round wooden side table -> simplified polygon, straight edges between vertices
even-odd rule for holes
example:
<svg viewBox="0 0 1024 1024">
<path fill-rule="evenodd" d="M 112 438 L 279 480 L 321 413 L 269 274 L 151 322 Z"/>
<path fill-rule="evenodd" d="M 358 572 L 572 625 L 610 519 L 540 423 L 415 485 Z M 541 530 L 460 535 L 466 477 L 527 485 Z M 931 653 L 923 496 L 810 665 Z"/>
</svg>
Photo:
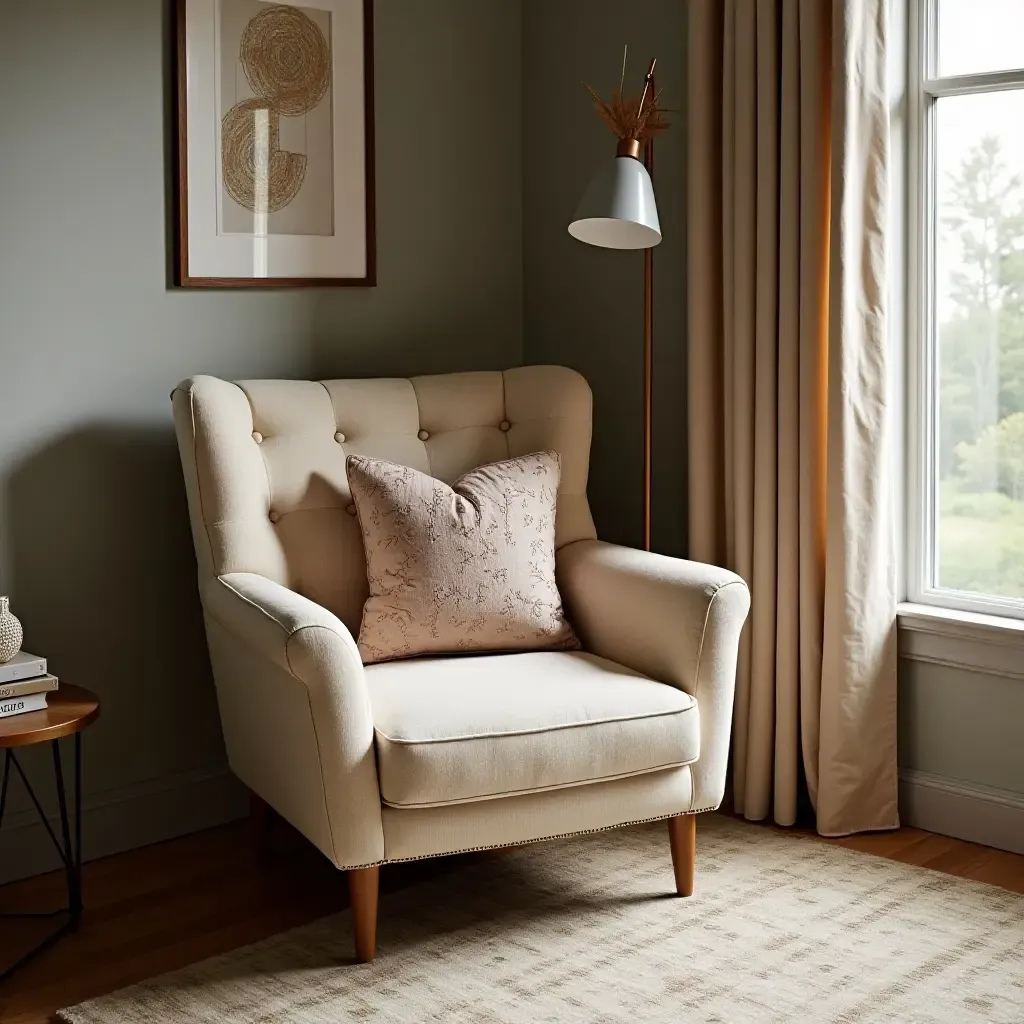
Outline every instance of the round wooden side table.
<svg viewBox="0 0 1024 1024">
<path fill-rule="evenodd" d="M 0 793 L 0 828 L 3 822 L 9 784 L 13 771 L 19 775 L 63 863 L 67 887 L 67 908 L 49 913 L 29 914 L 0 914 L 0 917 L 53 917 L 67 915 L 66 920 L 58 928 L 0 973 L 1 982 L 68 932 L 77 930 L 82 915 L 81 866 L 81 732 L 99 716 L 99 699 L 91 692 L 78 686 L 61 684 L 57 690 L 48 693 L 47 709 L 0 719 L 0 749 L 4 749 L 4 767 Z M 59 807 L 61 838 L 56 835 L 39 800 L 15 754 L 16 749 L 42 743 L 51 743 L 56 789 Z M 68 736 L 74 736 L 74 838 L 73 842 L 59 741 Z"/>
</svg>

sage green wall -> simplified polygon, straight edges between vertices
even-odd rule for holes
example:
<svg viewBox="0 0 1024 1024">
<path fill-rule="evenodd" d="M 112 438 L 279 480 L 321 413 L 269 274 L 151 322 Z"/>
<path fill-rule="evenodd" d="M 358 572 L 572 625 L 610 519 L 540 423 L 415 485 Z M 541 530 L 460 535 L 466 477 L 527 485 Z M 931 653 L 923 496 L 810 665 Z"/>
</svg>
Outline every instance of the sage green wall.
<svg viewBox="0 0 1024 1024">
<path fill-rule="evenodd" d="M 518 365 L 522 359 L 521 12 L 518 0 L 376 0 L 376 164 L 379 288 L 204 293 L 169 288 L 171 153 L 170 4 L 164 0 L 36 0 L 4 7 L 0 44 L 0 323 L 0 585 L 25 623 L 27 648 L 47 654 L 60 676 L 95 689 L 103 699 L 103 716 L 86 738 L 87 836 L 94 854 L 206 823 L 238 810 L 238 793 L 224 773 L 222 747 L 204 645 L 181 479 L 170 421 L 169 390 L 185 375 L 202 372 L 232 377 L 398 374 Z M 0 878 L 46 866 L 19 798 L 0 844 Z"/>
<path fill-rule="evenodd" d="M 580 370 L 590 382 L 596 401 L 590 497 L 600 536 L 608 540 L 636 544 L 641 541 L 643 254 L 599 249 L 573 240 L 565 229 L 590 178 L 600 163 L 614 157 L 615 139 L 593 111 L 583 81 L 605 96 L 618 85 L 624 44 L 628 44 L 627 92 L 639 89 L 650 57 L 657 57 L 656 82 L 668 107 L 677 108 L 671 129 L 656 143 L 655 187 L 664 240 L 655 250 L 655 350 L 654 547 L 676 555 L 686 551 L 685 370 L 685 37 L 686 3 L 676 0 L 525 0 L 523 21 L 524 155 L 524 316 L 525 362 L 560 362 Z"/>
</svg>

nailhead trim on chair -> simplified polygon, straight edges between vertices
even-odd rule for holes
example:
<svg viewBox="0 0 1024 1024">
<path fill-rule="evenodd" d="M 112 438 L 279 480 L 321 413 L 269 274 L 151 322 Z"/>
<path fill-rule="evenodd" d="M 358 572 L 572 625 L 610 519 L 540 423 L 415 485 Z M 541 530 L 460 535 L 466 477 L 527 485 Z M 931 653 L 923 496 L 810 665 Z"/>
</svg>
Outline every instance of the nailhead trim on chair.
<svg viewBox="0 0 1024 1024">
<path fill-rule="evenodd" d="M 679 813 L 679 815 L 670 814 L 638 819 L 599 828 L 589 829 L 513 842 L 471 847 L 437 853 L 426 854 L 409 857 L 386 859 L 365 864 L 346 866 L 338 870 L 358 870 L 381 865 L 410 862 L 418 860 L 444 856 L 452 856 L 458 854 L 522 846 L 581 835 L 594 834 L 640 824 L 663 820 L 683 815 L 694 815 L 716 810 L 716 807 L 709 806 Z"/>
</svg>

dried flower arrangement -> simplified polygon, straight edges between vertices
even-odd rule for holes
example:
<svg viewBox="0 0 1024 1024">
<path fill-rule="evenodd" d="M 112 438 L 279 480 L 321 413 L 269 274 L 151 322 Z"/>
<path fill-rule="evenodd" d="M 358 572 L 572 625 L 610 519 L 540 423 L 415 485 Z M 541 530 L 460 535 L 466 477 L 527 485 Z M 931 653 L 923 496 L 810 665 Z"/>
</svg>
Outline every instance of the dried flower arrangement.
<svg viewBox="0 0 1024 1024">
<path fill-rule="evenodd" d="M 626 65 L 626 50 L 624 49 L 622 74 L 619 87 L 608 100 L 604 100 L 594 89 L 583 83 L 593 98 L 595 108 L 601 118 L 621 142 L 634 141 L 642 144 L 669 126 L 666 117 L 667 109 L 660 106 L 660 92 L 652 88 L 653 75 L 656 59 L 652 59 L 645 79 L 643 92 L 639 96 L 623 97 L 623 88 Z"/>
</svg>

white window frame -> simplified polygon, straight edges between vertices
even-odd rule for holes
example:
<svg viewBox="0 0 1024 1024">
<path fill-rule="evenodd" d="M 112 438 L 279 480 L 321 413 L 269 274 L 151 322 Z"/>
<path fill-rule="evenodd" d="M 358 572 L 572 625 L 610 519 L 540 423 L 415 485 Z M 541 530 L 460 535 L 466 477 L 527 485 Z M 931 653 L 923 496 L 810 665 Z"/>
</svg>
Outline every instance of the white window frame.
<svg viewBox="0 0 1024 1024">
<path fill-rule="evenodd" d="M 929 298 L 929 283 L 934 281 L 936 176 L 935 143 L 936 101 L 942 98 L 1024 88 L 1024 69 L 943 77 L 937 76 L 938 42 L 937 36 L 938 0 L 907 0 L 907 117 L 906 360 L 907 412 L 905 426 L 907 461 L 904 499 L 906 514 L 904 577 L 908 601 L 916 604 L 1004 618 L 1024 619 L 1024 601 L 995 595 L 978 595 L 935 586 L 936 486 L 937 449 L 935 431 L 937 361 L 935 347 L 934 304 Z"/>
</svg>

